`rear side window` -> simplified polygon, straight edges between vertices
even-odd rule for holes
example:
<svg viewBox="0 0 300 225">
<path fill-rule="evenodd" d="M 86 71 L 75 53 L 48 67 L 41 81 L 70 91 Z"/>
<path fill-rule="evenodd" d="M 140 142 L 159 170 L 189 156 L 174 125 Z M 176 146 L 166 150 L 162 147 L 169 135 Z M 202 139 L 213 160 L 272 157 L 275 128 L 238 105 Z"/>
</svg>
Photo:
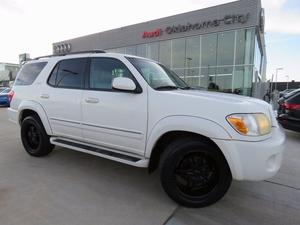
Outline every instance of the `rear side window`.
<svg viewBox="0 0 300 225">
<path fill-rule="evenodd" d="M 39 62 L 35 63 L 32 63 L 23 65 L 18 75 L 14 85 L 30 85 L 32 84 L 43 69 L 46 66 L 47 62 Z"/>
<path fill-rule="evenodd" d="M 290 92 L 284 96 L 286 99 L 289 98 L 299 92 L 300 92 L 300 89 L 295 89 L 297 90 L 294 90 Z"/>
<path fill-rule="evenodd" d="M 64 88 L 73 88 L 78 89 L 83 88 L 84 80 L 84 76 L 87 59 L 85 58 L 76 58 L 74 59 L 69 59 L 60 61 L 55 67 L 51 73 L 49 78 L 48 80 L 48 84 L 55 87 Z"/>
<path fill-rule="evenodd" d="M 300 104 L 300 93 L 296 95 L 291 97 L 292 98 L 288 99 L 288 102 L 291 104 Z"/>
</svg>

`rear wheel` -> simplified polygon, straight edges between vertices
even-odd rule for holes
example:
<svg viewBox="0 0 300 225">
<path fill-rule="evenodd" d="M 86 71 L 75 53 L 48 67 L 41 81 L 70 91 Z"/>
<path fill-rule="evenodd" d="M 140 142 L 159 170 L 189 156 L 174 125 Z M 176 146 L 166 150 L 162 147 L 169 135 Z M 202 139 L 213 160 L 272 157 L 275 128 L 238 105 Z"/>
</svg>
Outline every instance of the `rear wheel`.
<svg viewBox="0 0 300 225">
<path fill-rule="evenodd" d="M 224 196 L 230 186 L 232 179 L 230 169 L 222 153 L 216 147 L 197 139 L 191 138 L 186 138 L 173 142 L 168 146 L 163 154 L 160 165 L 161 173 L 161 182 L 163 187 L 166 192 L 173 200 L 182 205 L 189 207 L 203 207 L 214 203 Z"/>
<path fill-rule="evenodd" d="M 36 116 L 28 116 L 22 121 L 21 128 L 21 137 L 22 143 L 25 149 L 30 155 L 38 157 L 47 155 L 53 150 L 54 146 L 50 142 L 50 138 L 47 134 L 40 119 Z"/>
</svg>

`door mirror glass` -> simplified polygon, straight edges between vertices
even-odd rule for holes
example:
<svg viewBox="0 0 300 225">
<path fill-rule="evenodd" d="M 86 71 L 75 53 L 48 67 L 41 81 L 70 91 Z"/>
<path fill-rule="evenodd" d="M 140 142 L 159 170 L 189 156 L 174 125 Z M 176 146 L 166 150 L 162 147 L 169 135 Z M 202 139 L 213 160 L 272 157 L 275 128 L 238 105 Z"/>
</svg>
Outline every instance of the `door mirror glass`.
<svg viewBox="0 0 300 225">
<path fill-rule="evenodd" d="M 114 78 L 112 84 L 113 89 L 121 90 L 126 91 L 134 91 L 136 90 L 136 86 L 134 82 L 130 78 L 124 77 L 116 77 L 118 78 Z"/>
</svg>

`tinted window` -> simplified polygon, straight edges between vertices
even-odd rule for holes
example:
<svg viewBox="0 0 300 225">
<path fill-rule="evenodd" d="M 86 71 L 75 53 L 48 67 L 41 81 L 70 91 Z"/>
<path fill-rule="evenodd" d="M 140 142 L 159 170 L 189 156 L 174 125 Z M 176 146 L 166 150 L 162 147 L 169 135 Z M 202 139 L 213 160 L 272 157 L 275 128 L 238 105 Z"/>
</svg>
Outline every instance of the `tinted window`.
<svg viewBox="0 0 300 225">
<path fill-rule="evenodd" d="M 35 80 L 45 66 L 46 66 L 47 62 L 38 62 L 36 63 L 24 64 L 20 71 L 15 82 L 15 85 L 31 85 Z"/>
<path fill-rule="evenodd" d="M 112 80 L 116 77 L 127 77 L 133 79 L 133 77 L 128 69 L 123 63 L 118 60 L 110 58 L 93 58 L 91 59 L 90 70 L 90 79 L 89 84 L 91 89 L 102 89 L 111 90 L 112 88 Z"/>
<path fill-rule="evenodd" d="M 297 94 L 288 99 L 288 102 L 292 104 L 300 104 L 300 94 Z"/>
<path fill-rule="evenodd" d="M 57 64 L 51 73 L 49 78 L 48 83 L 49 84 L 53 86 L 57 85 L 56 84 L 57 72 L 59 65 L 60 64 Z"/>
<path fill-rule="evenodd" d="M 297 90 L 294 90 L 285 95 L 284 94 L 284 98 L 287 98 L 285 99 L 289 98 L 299 92 L 300 92 L 300 89 L 295 89 Z"/>
<path fill-rule="evenodd" d="M 86 58 L 77 58 L 75 59 L 69 59 L 61 61 L 56 65 L 51 74 L 48 81 L 48 84 L 59 87 L 66 88 L 81 88 L 83 87 L 84 77 L 85 67 L 87 60 Z"/>
</svg>

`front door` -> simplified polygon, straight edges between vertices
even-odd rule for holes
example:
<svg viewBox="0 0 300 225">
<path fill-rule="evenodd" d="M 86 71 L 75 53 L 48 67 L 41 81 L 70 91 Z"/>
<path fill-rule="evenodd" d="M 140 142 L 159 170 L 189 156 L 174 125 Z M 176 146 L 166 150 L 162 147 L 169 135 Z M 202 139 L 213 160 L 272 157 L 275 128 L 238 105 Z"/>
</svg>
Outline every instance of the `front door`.
<svg viewBox="0 0 300 225">
<path fill-rule="evenodd" d="M 82 106 L 83 118 L 82 122 L 83 134 L 85 140 L 106 148 L 143 155 L 144 154 L 147 125 L 147 97 L 146 90 L 138 94 L 119 91 L 112 89 L 112 82 L 113 78 L 121 76 L 136 80 L 124 63 L 117 59 L 105 57 L 90 58 L 90 75 L 88 81 L 88 90 L 84 91 L 82 101 Z"/>
</svg>

